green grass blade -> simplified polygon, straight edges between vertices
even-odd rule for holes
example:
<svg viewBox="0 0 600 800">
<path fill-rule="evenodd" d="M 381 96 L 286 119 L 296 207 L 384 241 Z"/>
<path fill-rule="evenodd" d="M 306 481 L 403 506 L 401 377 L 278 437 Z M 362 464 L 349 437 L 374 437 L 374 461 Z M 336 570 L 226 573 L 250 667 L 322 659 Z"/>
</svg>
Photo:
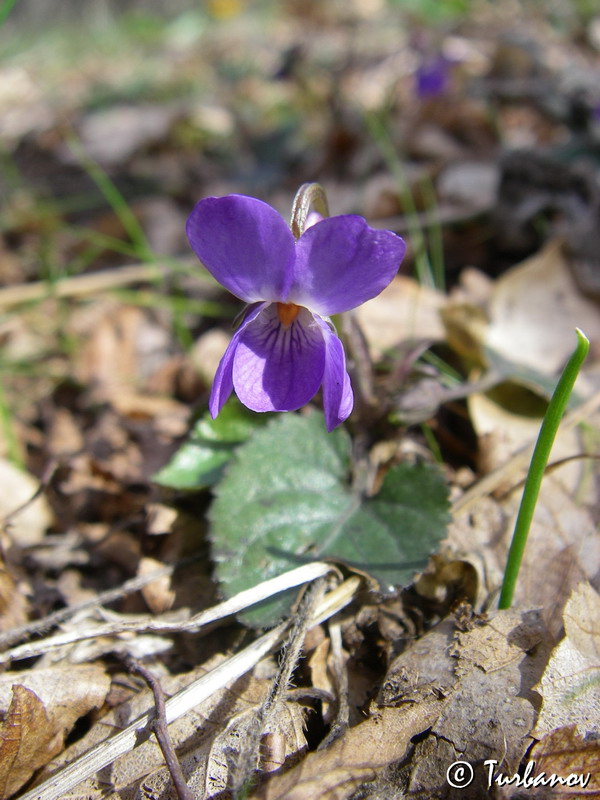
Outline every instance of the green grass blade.
<svg viewBox="0 0 600 800">
<path fill-rule="evenodd" d="M 142 261 L 154 260 L 155 256 L 149 243 L 144 231 L 126 200 L 109 176 L 95 161 L 88 156 L 80 142 L 73 135 L 69 139 L 69 146 L 85 170 L 98 187 L 120 221 L 129 238 L 134 245 L 137 257 Z"/>
<path fill-rule="evenodd" d="M 522 560 L 542 481 L 548 460 L 560 423 L 573 389 L 579 371 L 589 351 L 590 342 L 580 330 L 576 329 L 578 343 L 562 373 L 551 399 L 542 423 L 527 475 L 520 506 L 510 547 L 499 602 L 499 609 L 507 609 L 511 606 Z"/>
<path fill-rule="evenodd" d="M 4 0 L 0 6 L 0 26 L 2 26 L 16 4 L 17 0 Z"/>
</svg>

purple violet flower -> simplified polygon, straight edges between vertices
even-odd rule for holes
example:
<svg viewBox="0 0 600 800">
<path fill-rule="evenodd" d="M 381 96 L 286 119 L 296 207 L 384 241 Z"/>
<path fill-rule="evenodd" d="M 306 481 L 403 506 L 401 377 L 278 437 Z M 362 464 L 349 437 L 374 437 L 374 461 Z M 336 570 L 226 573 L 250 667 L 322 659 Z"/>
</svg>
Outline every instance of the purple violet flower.
<svg viewBox="0 0 600 800">
<path fill-rule="evenodd" d="M 416 72 L 415 90 L 418 98 L 422 100 L 441 96 L 447 93 L 450 87 L 451 69 L 453 62 L 443 55 L 439 54 L 431 58 L 424 58 L 421 63 Z"/>
<path fill-rule="evenodd" d="M 241 402 L 254 411 L 293 411 L 308 403 L 322 386 L 327 431 L 331 431 L 350 415 L 353 405 L 353 394 L 346 367 L 344 349 L 328 316 L 352 309 L 378 295 L 395 276 L 405 251 L 405 242 L 394 233 L 372 229 L 362 217 L 350 215 L 325 218 L 306 228 L 297 241 L 279 213 L 261 200 L 241 195 L 230 195 L 220 198 L 210 197 L 199 202 L 188 219 L 186 230 L 191 247 L 216 280 L 248 305 L 215 375 L 209 405 L 210 414 L 215 418 L 234 389 Z"/>
</svg>

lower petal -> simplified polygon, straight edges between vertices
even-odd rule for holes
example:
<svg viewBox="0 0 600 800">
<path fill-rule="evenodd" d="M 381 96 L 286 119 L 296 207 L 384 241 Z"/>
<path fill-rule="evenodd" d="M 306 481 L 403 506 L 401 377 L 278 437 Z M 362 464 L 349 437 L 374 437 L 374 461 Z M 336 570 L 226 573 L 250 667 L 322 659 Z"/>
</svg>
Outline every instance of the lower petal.
<svg viewBox="0 0 600 800">
<path fill-rule="evenodd" d="M 237 395 L 243 404 L 255 411 L 289 411 L 298 409 L 310 401 L 319 388 L 323 379 L 326 358 L 324 337 L 320 324 L 307 309 L 301 308 L 294 320 L 288 325 L 281 323 L 276 304 L 271 304 L 241 331 L 233 360 L 232 380 Z"/>
<path fill-rule="evenodd" d="M 323 378 L 323 403 L 327 430 L 330 432 L 348 417 L 352 411 L 354 402 L 352 387 L 346 367 L 344 348 L 340 339 L 325 320 L 318 320 L 324 336 L 326 352 L 325 367 Z"/>
</svg>

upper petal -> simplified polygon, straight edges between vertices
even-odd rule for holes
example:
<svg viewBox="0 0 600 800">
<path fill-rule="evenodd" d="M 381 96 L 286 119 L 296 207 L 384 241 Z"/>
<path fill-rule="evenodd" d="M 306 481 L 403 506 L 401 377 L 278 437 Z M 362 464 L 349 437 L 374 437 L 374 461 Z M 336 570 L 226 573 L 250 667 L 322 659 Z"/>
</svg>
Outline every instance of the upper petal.
<svg viewBox="0 0 600 800">
<path fill-rule="evenodd" d="M 219 198 L 211 197 L 200 201 L 189 216 L 186 227 L 187 236 L 193 250 L 218 282 L 239 298 L 250 303 L 261 300 L 276 301 L 285 301 L 292 279 L 294 264 L 294 238 L 285 221 L 273 208 L 258 199 L 235 194 Z"/>
<path fill-rule="evenodd" d="M 317 391 L 322 382 L 325 366 L 325 343 L 321 328 L 307 309 L 303 308 L 291 324 L 285 325 L 279 321 L 276 305 L 270 305 L 252 322 L 245 327 L 239 338 L 233 362 L 233 384 L 237 395 L 243 404 L 255 411 L 289 411 L 298 409 L 310 401 Z"/>
<path fill-rule="evenodd" d="M 376 296 L 391 282 L 397 271 L 406 249 L 404 241 L 394 233 L 371 228 L 361 216 L 343 215 L 325 219 L 308 228 L 296 242 L 296 262 L 293 283 L 288 296 L 288 301 L 307 306 L 319 314 L 327 316 L 349 310 Z"/>
</svg>

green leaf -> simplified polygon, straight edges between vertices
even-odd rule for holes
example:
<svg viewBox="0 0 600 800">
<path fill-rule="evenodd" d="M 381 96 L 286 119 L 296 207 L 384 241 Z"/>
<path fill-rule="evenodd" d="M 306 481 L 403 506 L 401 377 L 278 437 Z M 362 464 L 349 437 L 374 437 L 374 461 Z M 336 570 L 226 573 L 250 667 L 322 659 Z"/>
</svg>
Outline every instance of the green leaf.
<svg viewBox="0 0 600 800">
<path fill-rule="evenodd" d="M 351 491 L 348 485 L 351 442 L 343 428 L 327 434 L 322 414 L 312 413 L 307 416 L 283 415 L 273 420 L 236 451 L 210 510 L 211 531 L 218 578 L 227 597 L 304 562 L 325 557 L 357 566 L 373 575 L 384 590 L 408 583 L 416 571 L 424 567 L 430 554 L 445 534 L 448 517 L 447 489 L 437 469 L 424 465 L 400 465 L 389 469 L 378 496 L 364 499 Z M 262 604 L 244 618 L 255 625 L 273 624 L 289 607 L 289 597 Z"/>
<path fill-rule="evenodd" d="M 219 480 L 226 465 L 239 445 L 248 439 L 254 430 L 265 423 L 268 415 L 252 413 L 233 398 L 223 408 L 218 417 L 214 421 L 207 412 L 197 421 L 185 443 L 176 451 L 169 463 L 153 476 L 153 480 L 160 485 L 179 490 L 197 490 L 211 486 Z"/>
<path fill-rule="evenodd" d="M 446 527 L 449 521 L 447 488 L 439 470 L 428 464 L 400 464 L 389 469 L 378 494 L 372 498 L 365 499 L 356 510 L 341 526 L 338 534 L 319 555 L 329 556 L 364 570 L 376 579 L 384 591 L 410 583 L 415 573 L 425 567 L 429 556 L 446 533 Z"/>
</svg>

